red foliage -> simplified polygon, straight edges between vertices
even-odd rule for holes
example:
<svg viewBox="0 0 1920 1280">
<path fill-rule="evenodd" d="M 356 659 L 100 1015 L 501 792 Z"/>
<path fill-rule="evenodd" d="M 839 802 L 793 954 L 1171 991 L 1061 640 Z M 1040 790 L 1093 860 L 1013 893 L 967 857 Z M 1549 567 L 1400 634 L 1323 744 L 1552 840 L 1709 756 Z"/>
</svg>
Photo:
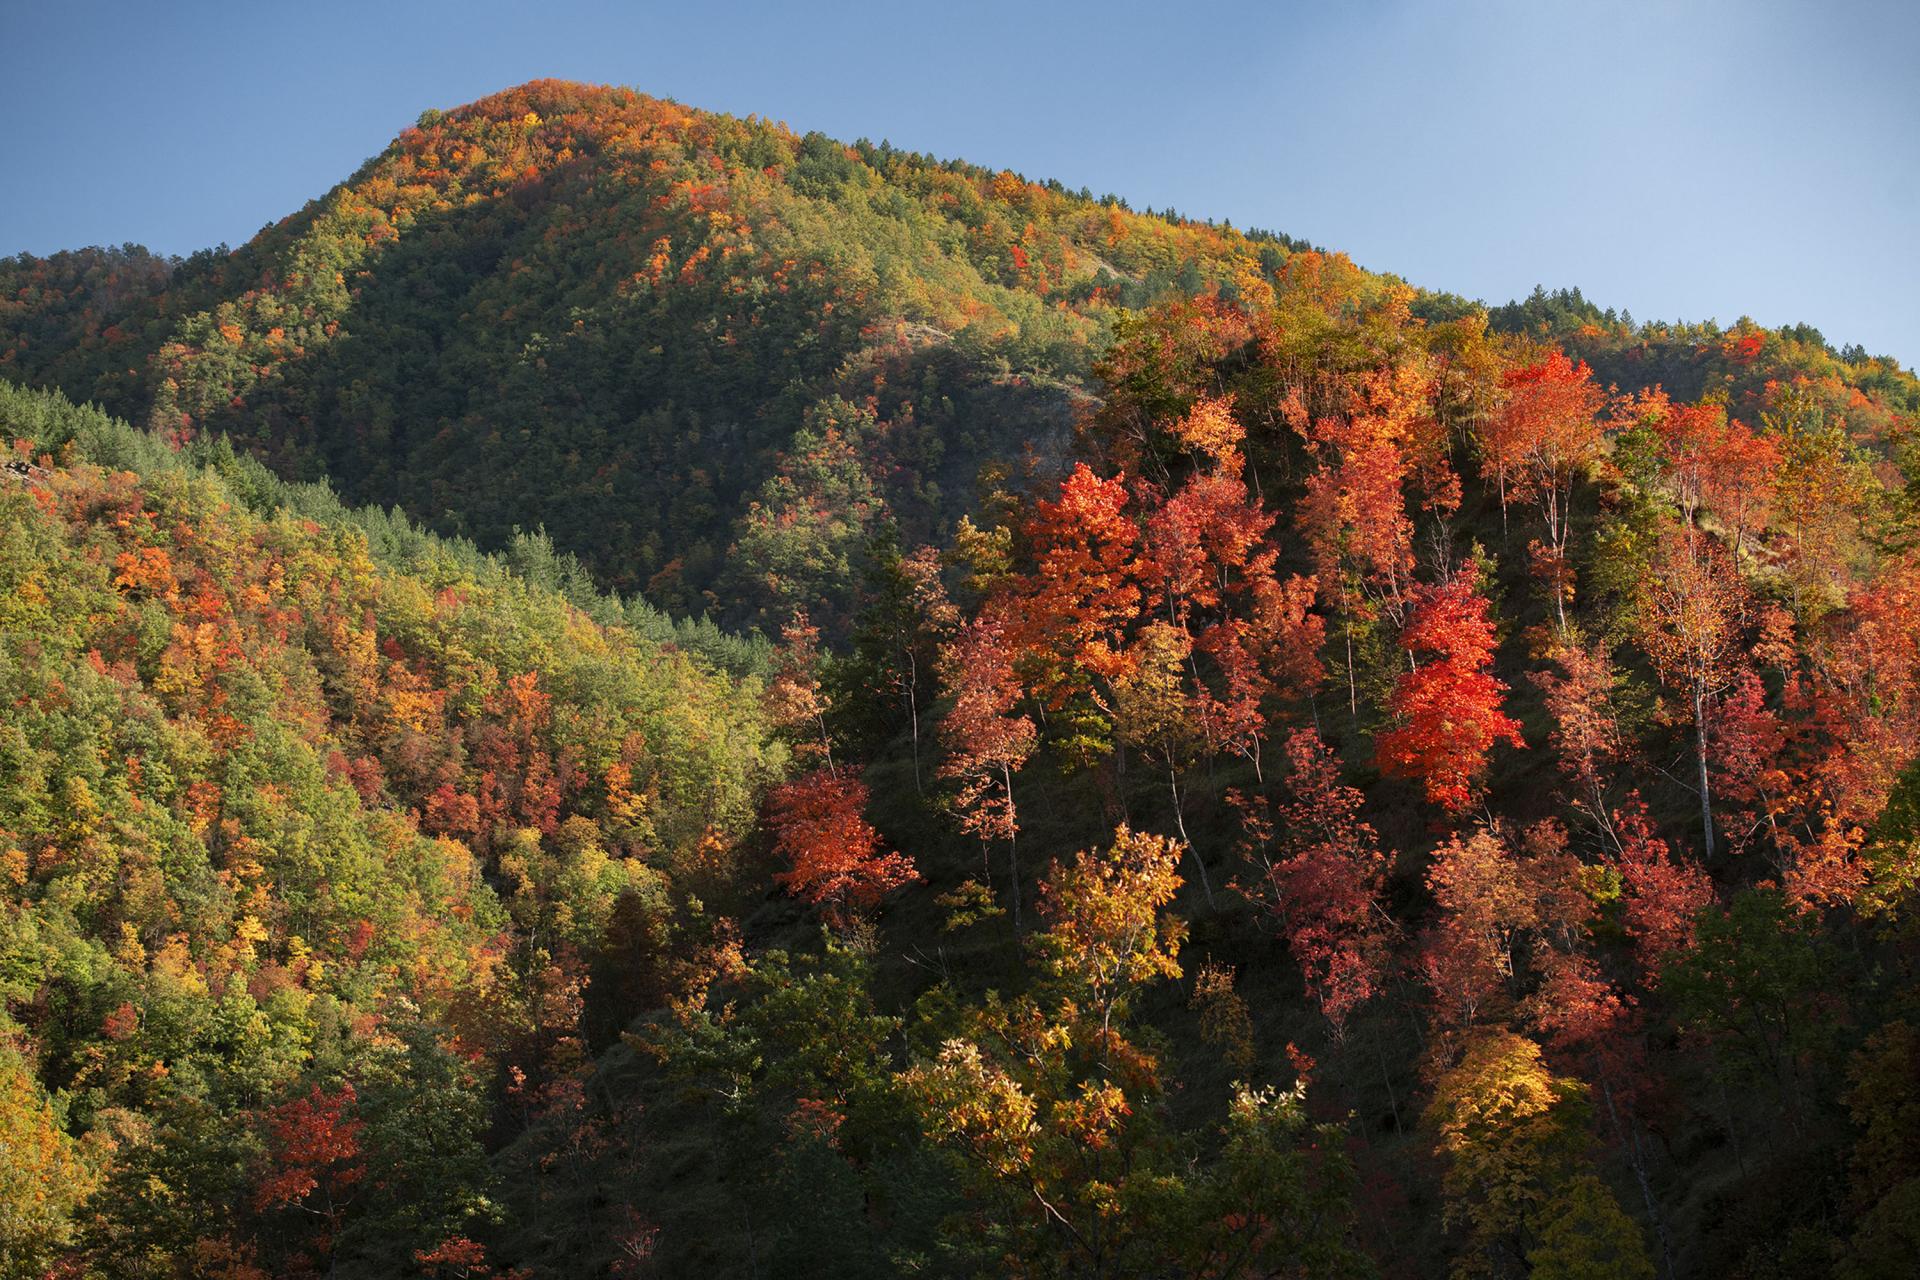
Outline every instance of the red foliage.
<svg viewBox="0 0 1920 1280">
<path fill-rule="evenodd" d="M 1574 788 L 1574 803 L 1597 827 L 1607 827 L 1609 817 L 1605 801 L 1606 783 L 1623 750 L 1623 735 L 1611 701 L 1619 679 L 1604 645 L 1585 647 L 1568 645 L 1555 648 L 1551 656 L 1561 671 L 1534 673 L 1532 680 L 1542 692 L 1547 711 L 1555 723 L 1549 739 L 1561 769 Z"/>
<path fill-rule="evenodd" d="M 1514 975 L 1517 935 L 1536 922 L 1531 896 L 1519 882 L 1516 863 L 1498 832 L 1480 827 L 1464 838 L 1456 836 L 1436 848 L 1427 884 L 1438 908 L 1435 923 L 1421 936 L 1418 965 L 1435 998 L 1437 1022 L 1454 1029 L 1471 1025 Z"/>
<path fill-rule="evenodd" d="M 1546 980 L 1527 1003 L 1543 1028 L 1564 1016 L 1583 1024 L 1606 1014 L 1601 1008 L 1576 1011 L 1550 1007 L 1559 998 L 1603 999 L 1599 976 L 1570 950 L 1583 935 L 1593 910 L 1582 888 L 1580 863 L 1567 852 L 1565 832 L 1550 819 L 1528 829 L 1518 851 L 1511 847 L 1505 831 L 1497 825 L 1479 827 L 1466 836 L 1449 839 L 1436 850 L 1427 881 L 1438 911 L 1421 940 L 1419 964 L 1435 998 L 1437 1019 L 1444 1028 L 1462 1029 L 1490 1012 L 1501 1016 L 1520 991 L 1523 961 Z M 1553 1031 L 1571 1043 L 1581 1033 L 1572 1022 Z"/>
<path fill-rule="evenodd" d="M 1477 798 L 1492 746 L 1503 741 L 1517 748 L 1525 748 L 1518 724 L 1499 709 L 1508 687 L 1489 672 L 1495 639 L 1485 599 L 1477 593 L 1477 572 L 1469 567 L 1444 584 L 1415 589 L 1413 611 L 1401 642 L 1410 653 L 1431 655 L 1397 681 L 1389 703 L 1396 727 L 1380 735 L 1376 747 L 1378 761 L 1386 775 L 1423 781 L 1428 799 L 1454 817 L 1468 810 Z"/>
<path fill-rule="evenodd" d="M 1348 606 L 1357 617 L 1382 607 L 1396 620 L 1401 617 L 1414 566 L 1413 525 L 1407 514 L 1405 483 L 1414 463 L 1412 453 L 1430 418 L 1431 382 L 1421 367 L 1412 365 L 1363 375 L 1353 389 L 1350 414 L 1324 416 L 1305 426 L 1303 409 L 1298 427 L 1321 466 L 1308 480 L 1297 518 L 1314 549 L 1322 581 L 1343 583 L 1351 569 L 1367 602 Z"/>
<path fill-rule="evenodd" d="M 1598 454 L 1602 434 L 1596 417 L 1605 402 L 1605 394 L 1592 380 L 1591 371 L 1584 361 L 1572 361 L 1556 349 L 1540 362 L 1507 371 L 1501 379 L 1505 397 L 1500 411 L 1491 418 L 1481 438 L 1483 473 L 1498 480 L 1503 504 L 1511 497 L 1541 505 L 1556 543 L 1563 541 L 1566 515 L 1563 505 L 1568 487 L 1579 468 Z"/>
<path fill-rule="evenodd" d="M 307 1095 L 274 1107 L 266 1116 L 266 1143 L 270 1162 L 267 1173 L 254 1192 L 254 1209 L 296 1208 L 315 1219 L 315 1246 L 323 1253 L 330 1253 L 346 1212 L 367 1172 L 360 1140 L 363 1123 L 351 1113 L 358 1099 L 351 1083 L 329 1092 L 314 1084 Z"/>
<path fill-rule="evenodd" d="M 1710 744 L 1712 773 L 1717 793 L 1734 807 L 1726 824 L 1732 852 L 1744 852 L 1763 831 L 1775 825 L 1793 783 L 1782 766 L 1788 762 L 1787 732 L 1778 715 L 1767 706 L 1762 681 L 1749 670 L 1736 676 L 1711 725 Z"/>
<path fill-rule="evenodd" d="M 1204 680 L 1197 666 L 1191 699 L 1197 723 L 1210 751 L 1228 750 L 1259 763 L 1259 749 L 1266 730 L 1263 702 L 1278 690 L 1295 697 L 1309 693 L 1321 675 L 1317 652 L 1324 638 L 1324 623 L 1311 612 L 1316 583 L 1296 575 L 1282 582 L 1274 572 L 1279 553 L 1265 541 L 1275 519 L 1248 491 L 1238 448 L 1239 430 L 1221 402 L 1203 400 L 1182 424 L 1183 437 L 1203 443 L 1213 468 L 1193 474 L 1147 518 L 1136 570 L 1142 589 L 1160 601 L 1153 612 L 1192 637 L 1190 652 L 1210 658 L 1216 672 Z"/>
<path fill-rule="evenodd" d="M 1359 816 L 1365 798 L 1359 790 L 1341 783 L 1334 755 L 1312 730 L 1301 729 L 1285 745 L 1292 770 L 1289 785 L 1293 798 L 1278 811 L 1284 856 L 1268 868 L 1268 906 L 1279 917 L 1293 953 L 1305 973 L 1308 990 L 1338 1032 L 1350 1012 L 1374 993 L 1386 958 L 1389 936 L 1388 918 L 1380 900 L 1386 863 L 1374 828 Z"/>
<path fill-rule="evenodd" d="M 826 906 L 834 914 L 876 906 L 889 893 L 919 878 L 911 860 L 898 852 L 880 853 L 880 836 L 862 815 L 869 795 L 867 786 L 850 772 L 822 769 L 772 789 L 767 806 L 776 855 L 788 865 L 775 878 L 803 901 Z"/>
<path fill-rule="evenodd" d="M 968 624 L 942 655 L 942 677 L 954 703 L 941 725 L 941 738 L 950 754 L 940 767 L 939 777 L 959 782 L 956 804 L 962 829 L 985 840 L 1012 840 L 1019 829 L 1012 785 L 1013 776 L 1034 749 L 1038 735 L 1030 718 L 1014 713 L 1021 692 L 1004 626 L 987 616 Z"/>
<path fill-rule="evenodd" d="M 1125 630 L 1138 613 L 1142 593 L 1134 578 L 1134 558 L 1140 530 L 1123 512 L 1128 500 L 1124 477 L 1102 479 L 1081 463 L 1061 485 L 1058 498 L 1039 502 L 1026 529 L 1034 557 L 1034 570 L 1022 586 L 1023 611 L 1016 628 L 1021 647 L 1052 654 L 1055 666 L 1044 675 L 1042 692 L 1055 704 L 1081 685 L 1080 672 L 1110 679 L 1124 669 Z"/>
<path fill-rule="evenodd" d="M 1713 900 L 1711 882 L 1700 867 L 1675 857 L 1656 832 L 1644 806 L 1635 794 L 1624 809 L 1616 812 L 1613 821 L 1621 846 L 1615 862 L 1622 878 L 1625 902 L 1625 923 L 1643 971 L 1655 982 L 1668 960 L 1692 946 L 1695 915 Z"/>
<path fill-rule="evenodd" d="M 479 1280 L 493 1275 L 484 1246 L 464 1236 L 453 1236 L 444 1240 L 433 1248 L 415 1252 L 415 1262 L 431 1277 L 447 1277 L 451 1280 Z"/>
<path fill-rule="evenodd" d="M 443 783 L 428 797 L 421 827 L 430 833 L 469 836 L 477 834 L 481 828 L 480 804 L 474 797 L 461 793 L 452 783 Z"/>
</svg>

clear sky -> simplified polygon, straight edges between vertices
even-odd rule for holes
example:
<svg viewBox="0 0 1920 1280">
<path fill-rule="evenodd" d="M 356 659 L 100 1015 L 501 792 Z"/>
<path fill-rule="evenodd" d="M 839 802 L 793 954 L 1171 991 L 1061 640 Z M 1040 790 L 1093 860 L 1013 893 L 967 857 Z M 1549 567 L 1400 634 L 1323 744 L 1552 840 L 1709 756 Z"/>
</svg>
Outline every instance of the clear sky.
<svg viewBox="0 0 1920 1280">
<path fill-rule="evenodd" d="M 862 136 L 1167 207 L 1300 235 L 1417 283 L 1499 302 L 1542 284 L 1574 286 L 1639 318 L 1814 323 L 1831 339 L 1920 364 L 1920 3 L 1910 0 L 1347 0 L 1198 3 L 803 0 L 385 3 L 0 1 L 0 254 L 132 241 L 172 254 L 246 238 L 346 176 L 428 106 L 446 108 L 542 75 L 627 85 L 696 106 L 764 115 L 846 139 Z"/>
</svg>

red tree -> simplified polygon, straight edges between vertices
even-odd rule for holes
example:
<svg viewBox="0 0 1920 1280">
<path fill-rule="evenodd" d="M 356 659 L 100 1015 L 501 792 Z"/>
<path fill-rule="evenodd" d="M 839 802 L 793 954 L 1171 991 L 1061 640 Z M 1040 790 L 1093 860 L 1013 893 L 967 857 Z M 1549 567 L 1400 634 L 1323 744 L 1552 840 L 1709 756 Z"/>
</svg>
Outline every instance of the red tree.
<svg viewBox="0 0 1920 1280">
<path fill-rule="evenodd" d="M 1495 638 L 1485 599 L 1477 591 L 1477 571 L 1470 566 L 1444 584 L 1414 589 L 1412 614 L 1401 641 L 1412 655 L 1430 654 L 1397 681 L 1388 705 L 1396 726 L 1380 736 L 1375 747 L 1378 761 L 1386 775 L 1422 781 L 1428 799 L 1454 817 L 1466 811 L 1476 800 L 1492 746 L 1502 741 L 1524 749 L 1518 724 L 1499 709 L 1508 687 L 1489 672 Z"/>
<path fill-rule="evenodd" d="M 1014 711 L 1023 690 L 1013 668 L 1012 651 L 1004 626 L 991 614 L 971 622 L 942 651 L 940 665 L 943 684 L 953 703 L 939 730 L 948 754 L 937 775 L 958 784 L 953 802 L 963 830 L 980 837 L 983 847 L 998 839 L 1009 843 L 1014 917 L 1018 924 L 1020 897 L 1014 776 L 1035 748 L 1037 733 L 1031 719 Z"/>
<path fill-rule="evenodd" d="M 867 786 L 850 772 L 820 769 L 773 789 L 769 797 L 769 819 L 776 855 L 788 865 L 775 878 L 802 900 L 825 907 L 831 917 L 844 918 L 849 912 L 873 908 L 889 893 L 919 878 L 911 859 L 897 852 L 880 853 L 880 835 L 862 816 L 869 795 Z"/>
<path fill-rule="evenodd" d="M 1483 472 L 1497 479 L 1504 514 L 1510 496 L 1537 504 L 1547 525 L 1547 541 L 1538 554 L 1556 585 L 1554 599 L 1557 616 L 1564 630 L 1566 544 L 1569 535 L 1572 486 L 1583 468 L 1599 454 L 1602 433 L 1596 417 L 1606 398 L 1593 382 L 1589 367 L 1554 350 L 1541 362 L 1513 370 L 1503 375 L 1504 403 L 1488 422 L 1481 438 Z"/>
<path fill-rule="evenodd" d="M 1551 654 L 1560 671 L 1533 673 L 1532 680 L 1542 692 L 1547 711 L 1555 723 L 1549 741 L 1559 759 L 1560 769 L 1574 788 L 1573 804 L 1611 844 L 1614 838 L 1606 792 L 1611 772 L 1625 746 L 1612 699 L 1620 681 L 1604 643 L 1589 647 L 1557 645 Z"/>
<path fill-rule="evenodd" d="M 1668 960 L 1691 946 L 1695 915 L 1713 900 L 1711 883 L 1700 867 L 1677 859 L 1657 833 L 1637 795 L 1632 795 L 1626 807 L 1614 814 L 1614 825 L 1620 836 L 1620 851 L 1615 862 L 1622 876 L 1625 905 L 1625 923 L 1643 972 L 1655 982 Z"/>
<path fill-rule="evenodd" d="M 1359 790 L 1341 783 L 1335 756 L 1311 729 L 1300 729 L 1287 740 L 1286 751 L 1292 770 L 1288 784 L 1293 797 L 1278 813 L 1283 856 L 1267 867 L 1263 898 L 1280 921 L 1312 995 L 1339 1035 L 1349 1013 L 1373 994 L 1386 958 L 1390 925 L 1380 900 L 1386 863 L 1374 828 L 1359 816 L 1365 798 Z"/>
<path fill-rule="evenodd" d="M 1435 997 L 1437 1021 L 1454 1031 L 1471 1025 L 1491 1003 L 1505 995 L 1513 977 L 1521 934 L 1538 923 L 1534 897 L 1519 875 L 1519 866 L 1498 830 L 1483 827 L 1439 845 L 1427 881 L 1436 906 L 1435 922 L 1420 938 L 1419 967 Z"/>
<path fill-rule="evenodd" d="M 363 1123 L 351 1114 L 358 1100 L 352 1084 L 327 1093 L 315 1084 L 305 1097 L 296 1098 L 271 1109 L 266 1118 L 266 1139 L 271 1161 L 270 1171 L 254 1192 L 256 1210 L 292 1207 L 317 1219 L 317 1243 L 322 1253 L 328 1253 L 367 1170 L 360 1142 Z"/>
<path fill-rule="evenodd" d="M 1138 613 L 1141 598 L 1134 561 L 1140 531 L 1124 509 L 1128 500 L 1124 477 L 1102 479 L 1082 463 L 1061 485 L 1058 498 L 1039 502 L 1026 528 L 1034 559 L 1034 571 L 1017 584 L 1020 612 L 1009 616 L 1010 639 L 1019 647 L 1051 658 L 1036 678 L 1036 690 L 1056 706 L 1082 687 L 1088 675 L 1110 680 L 1124 668 L 1125 632 Z"/>
</svg>

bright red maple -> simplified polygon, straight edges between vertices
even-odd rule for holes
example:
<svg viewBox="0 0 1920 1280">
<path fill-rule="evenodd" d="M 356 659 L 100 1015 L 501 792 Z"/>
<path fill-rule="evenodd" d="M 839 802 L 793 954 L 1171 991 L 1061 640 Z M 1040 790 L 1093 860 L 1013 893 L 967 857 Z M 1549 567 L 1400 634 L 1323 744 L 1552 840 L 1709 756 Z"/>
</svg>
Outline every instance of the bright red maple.
<svg viewBox="0 0 1920 1280">
<path fill-rule="evenodd" d="M 272 1166 L 254 1192 L 255 1209 L 294 1208 L 317 1219 L 317 1243 L 323 1252 L 329 1252 L 367 1170 L 360 1138 L 365 1124 L 353 1114 L 358 1099 L 350 1083 L 328 1092 L 312 1085 L 308 1093 L 273 1108 L 266 1118 L 266 1140 Z"/>
<path fill-rule="evenodd" d="M 1396 725 L 1377 738 L 1376 757 L 1386 775 L 1422 781 L 1428 799 L 1454 817 L 1468 810 L 1478 797 L 1492 747 L 1500 741 L 1524 749 L 1519 724 L 1500 710 L 1507 686 L 1490 673 L 1495 637 L 1485 598 L 1477 591 L 1477 570 L 1469 565 L 1447 582 L 1414 590 L 1412 614 L 1400 642 L 1418 664 L 1397 680 L 1388 705 Z"/>
<path fill-rule="evenodd" d="M 850 771 L 822 768 L 774 788 L 769 797 L 768 814 L 776 855 L 786 866 L 775 878 L 802 900 L 825 907 L 832 917 L 874 907 L 890 893 L 919 878 L 911 858 L 897 852 L 881 852 L 880 834 L 863 818 L 869 795 L 867 786 Z"/>
<path fill-rule="evenodd" d="M 1141 592 L 1135 578 L 1135 556 L 1140 530 L 1124 510 L 1129 500 L 1124 477 L 1102 478 L 1080 463 L 1061 485 L 1058 497 L 1038 503 L 1026 529 L 1034 560 L 1033 572 L 1021 583 L 1021 608 L 1009 639 L 1036 653 L 1046 653 L 1053 659 L 1039 678 L 1040 692 L 1055 705 L 1083 686 L 1088 676 L 1110 679 L 1124 669 L 1125 631 L 1140 610 Z"/>
</svg>

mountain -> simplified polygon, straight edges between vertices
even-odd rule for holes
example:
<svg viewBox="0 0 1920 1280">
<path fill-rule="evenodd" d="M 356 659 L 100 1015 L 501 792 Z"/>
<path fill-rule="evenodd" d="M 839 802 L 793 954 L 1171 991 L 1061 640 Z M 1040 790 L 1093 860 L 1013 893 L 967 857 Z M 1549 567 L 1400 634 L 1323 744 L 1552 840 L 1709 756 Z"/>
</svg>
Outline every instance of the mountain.
<svg viewBox="0 0 1920 1280">
<path fill-rule="evenodd" d="M 1037 448 L 1054 463 L 1068 446 L 1077 391 L 1118 307 L 1225 283 L 1278 261 L 1285 242 L 1146 216 L 1005 174 L 684 108 L 627 91 L 540 81 L 451 112 L 430 112 L 346 182 L 231 255 L 167 263 L 132 249 L 11 261 L 1 273 L 0 375 L 52 386 L 165 432 L 231 434 L 288 474 L 330 478 L 350 500 L 402 506 L 434 528 L 498 545 L 517 527 L 540 525 L 607 583 L 682 610 L 717 606 L 736 621 L 768 596 L 755 574 L 726 575 L 729 544 L 793 514 L 783 477 L 828 440 L 915 532 L 941 527 L 969 503 L 979 465 Z M 840 557 L 859 531 L 820 526 L 785 558 Z M 775 595 L 817 591 L 804 569 Z"/>
<path fill-rule="evenodd" d="M 1282 237 L 1195 224 L 1018 177 L 596 88 L 541 81 L 420 122 L 344 184 L 242 248 L 165 261 L 132 247 L 9 260 L 0 274 L 0 1102 L 0 1276 L 161 1276 L 1721 1277 L 1902 1275 L 1917 1240 L 1915 893 L 1920 881 L 1920 382 L 1811 328 L 1638 323 L 1567 290 L 1486 308 Z"/>
<path fill-rule="evenodd" d="M 735 624 L 781 618 L 802 600 L 847 607 L 842 583 L 865 538 L 890 523 L 907 542 L 945 536 L 985 492 L 1034 475 L 1058 477 L 1116 318 L 1152 302 L 1269 279 L 1301 244 L 1282 237 L 1147 215 L 1010 174 L 698 111 L 626 91 L 540 81 L 449 112 L 430 111 L 350 179 L 235 252 L 167 262 L 130 247 L 0 264 L 0 376 L 64 391 L 161 432 L 226 434 L 286 475 L 330 480 L 349 501 L 399 507 L 434 530 L 501 547 L 517 528 L 542 528 L 608 586 Z M 1596 327 L 1582 354 L 1626 388 L 1662 383 L 1691 399 L 1716 379 L 1756 388 L 1764 378 L 1803 371 L 1912 395 L 1888 362 L 1839 362 L 1812 333 L 1780 333 L 1759 360 L 1713 330 L 1628 329 L 1577 305 L 1552 314 L 1505 307 L 1494 318 L 1567 336 Z M 1423 313 L 1464 312 L 1458 299 L 1426 298 Z"/>
</svg>

